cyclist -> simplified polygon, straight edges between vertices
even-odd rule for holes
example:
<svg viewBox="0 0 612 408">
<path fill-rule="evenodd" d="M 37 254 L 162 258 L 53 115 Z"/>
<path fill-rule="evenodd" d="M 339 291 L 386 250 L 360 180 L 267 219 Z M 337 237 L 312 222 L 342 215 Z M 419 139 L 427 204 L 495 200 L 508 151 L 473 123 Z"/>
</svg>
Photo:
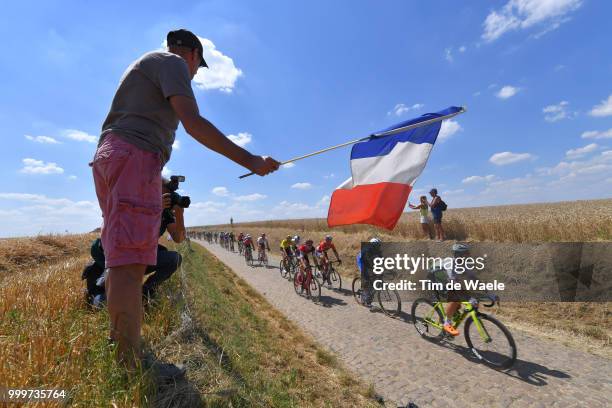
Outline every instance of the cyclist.
<svg viewBox="0 0 612 408">
<path fill-rule="evenodd" d="M 280 249 L 283 261 L 287 261 L 289 259 L 293 256 L 292 245 L 293 245 L 292 241 L 292 237 L 288 234 L 280 243 Z"/>
<path fill-rule="evenodd" d="M 237 238 L 238 246 L 240 255 L 241 253 L 242 255 L 243 249 L 244 232 L 240 232 Z"/>
<path fill-rule="evenodd" d="M 230 246 L 230 250 L 233 252 L 235 250 L 234 246 L 235 240 L 235 236 L 233 232 L 234 231 L 230 232 L 228 237 Z"/>
<path fill-rule="evenodd" d="M 271 251 L 270 250 L 270 249 L 268 241 L 265 233 L 263 233 L 258 237 L 257 241 L 258 249 L 258 259 L 264 260 L 266 257 L 265 250 Z"/>
<path fill-rule="evenodd" d="M 313 262 L 315 266 L 318 266 L 317 260 L 315 254 L 316 249 L 315 249 L 313 240 L 309 239 L 302 245 L 298 246 L 298 256 L 300 260 L 301 268 L 304 273 L 310 268 L 311 268 L 310 263 L 308 256 L 309 254 L 313 254 L 312 255 Z"/>
<path fill-rule="evenodd" d="M 445 309 L 446 317 L 444 324 L 444 330 L 448 333 L 453 336 L 459 335 L 459 331 L 454 327 L 451 320 L 454 314 L 458 311 L 461 306 L 461 301 L 469 298 L 468 293 L 463 289 L 459 290 L 448 290 L 448 302 Z M 462 243 L 456 243 L 452 246 L 453 256 L 454 259 L 469 257 L 469 246 Z M 451 270 L 447 269 L 446 272 L 449 280 L 457 280 L 467 278 L 469 279 L 471 274 L 467 270 L 465 274 L 457 273 L 454 268 Z M 453 262 L 453 266 L 455 266 L 457 262 Z"/>
<path fill-rule="evenodd" d="M 251 236 L 249 235 L 251 234 L 246 234 L 244 238 L 243 243 L 245 250 L 245 258 L 249 249 L 251 252 L 251 257 L 252 255 L 252 251 L 256 250 L 255 249 L 253 241 Z"/>
<path fill-rule="evenodd" d="M 372 266 L 372 260 L 380 251 L 380 246 L 381 240 L 378 238 L 373 238 L 368 241 L 371 243 L 358 253 L 356 260 L 361 277 L 361 303 L 367 307 L 371 307 L 372 300 L 374 294 L 372 284 L 372 280 L 369 272 Z M 369 265 L 369 268 L 365 267 Z"/>
<path fill-rule="evenodd" d="M 297 257 L 298 254 L 298 246 L 300 245 L 301 239 L 299 235 L 295 235 L 292 239 L 292 246 L 291 248 L 293 252 Z"/>
<path fill-rule="evenodd" d="M 327 267 L 329 262 L 329 258 L 327 252 L 330 249 L 332 249 L 336 257 L 336 261 L 340 264 L 341 262 L 340 258 L 336 249 L 332 241 L 333 239 L 331 235 L 327 235 L 321 243 L 317 246 L 315 254 L 321 261 L 320 263 L 326 273 L 327 271 Z"/>
</svg>

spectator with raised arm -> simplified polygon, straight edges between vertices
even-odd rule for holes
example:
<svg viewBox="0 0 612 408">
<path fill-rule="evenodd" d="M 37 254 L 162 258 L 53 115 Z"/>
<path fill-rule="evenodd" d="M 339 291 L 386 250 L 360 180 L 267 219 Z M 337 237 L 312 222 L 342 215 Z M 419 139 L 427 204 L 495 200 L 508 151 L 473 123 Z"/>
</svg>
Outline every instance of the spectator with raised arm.
<svg viewBox="0 0 612 408">
<path fill-rule="evenodd" d="M 123 74 L 104 123 L 92 165 L 96 192 L 103 217 L 101 236 L 109 272 L 106 282 L 107 305 L 110 316 L 110 338 L 118 344 L 118 359 L 130 370 L 138 366 L 141 358 L 142 282 L 147 266 L 157 264 L 157 245 L 162 203 L 161 169 L 170 158 L 179 120 L 187 133 L 204 146 L 224 156 L 255 173 L 262 176 L 278 169 L 279 163 L 274 159 L 254 155 L 233 143 L 210 122 L 201 115 L 190 83 L 200 67 L 207 67 L 203 54 L 203 48 L 199 38 L 189 31 L 181 29 L 169 32 L 167 36 L 168 50 L 148 52 L 132 63 Z"/>
</svg>

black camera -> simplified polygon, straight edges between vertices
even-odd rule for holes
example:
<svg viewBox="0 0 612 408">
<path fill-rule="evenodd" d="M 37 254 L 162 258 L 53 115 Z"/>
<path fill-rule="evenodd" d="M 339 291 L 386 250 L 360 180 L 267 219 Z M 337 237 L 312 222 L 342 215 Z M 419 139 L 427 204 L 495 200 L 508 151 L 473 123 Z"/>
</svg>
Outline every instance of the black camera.
<svg viewBox="0 0 612 408">
<path fill-rule="evenodd" d="M 191 201 L 189 196 L 182 196 L 175 191 L 179 188 L 179 183 L 185 181 L 185 176 L 171 176 L 169 181 L 165 185 L 168 190 L 170 190 L 171 202 L 171 206 L 177 205 L 183 208 L 189 208 Z"/>
</svg>

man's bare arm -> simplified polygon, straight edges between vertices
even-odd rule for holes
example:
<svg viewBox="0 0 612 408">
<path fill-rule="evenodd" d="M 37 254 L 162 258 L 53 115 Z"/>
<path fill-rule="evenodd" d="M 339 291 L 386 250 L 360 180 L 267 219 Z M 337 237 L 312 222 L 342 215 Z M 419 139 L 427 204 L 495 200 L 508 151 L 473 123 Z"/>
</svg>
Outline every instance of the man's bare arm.
<svg viewBox="0 0 612 408">
<path fill-rule="evenodd" d="M 176 243 L 181 243 L 185 239 L 186 235 L 186 230 L 184 224 L 183 209 L 179 207 L 180 208 L 175 208 L 174 214 L 176 222 L 168 225 L 166 230 L 171 234 L 172 240 Z"/>
<path fill-rule="evenodd" d="M 210 149 L 221 154 L 257 174 L 262 176 L 278 169 L 280 163 L 271 158 L 253 155 L 246 150 L 235 144 L 230 140 L 211 123 L 200 115 L 197 103 L 191 98 L 181 95 L 170 96 L 170 102 L 179 119 L 187 132 L 199 142 Z"/>
</svg>

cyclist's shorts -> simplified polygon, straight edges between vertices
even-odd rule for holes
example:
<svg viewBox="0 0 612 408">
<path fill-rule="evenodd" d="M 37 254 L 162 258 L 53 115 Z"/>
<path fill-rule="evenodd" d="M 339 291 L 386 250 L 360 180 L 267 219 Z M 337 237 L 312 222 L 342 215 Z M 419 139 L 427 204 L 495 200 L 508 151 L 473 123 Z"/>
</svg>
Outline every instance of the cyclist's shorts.
<svg viewBox="0 0 612 408">
<path fill-rule="evenodd" d="M 468 291 L 461 289 L 463 290 L 451 290 L 447 291 L 447 300 L 450 302 L 455 302 L 468 301 L 471 297 L 470 293 Z"/>
<path fill-rule="evenodd" d="M 324 251 L 320 251 L 316 250 L 315 253 L 315 254 L 317 258 L 321 258 L 324 254 Z"/>
</svg>

